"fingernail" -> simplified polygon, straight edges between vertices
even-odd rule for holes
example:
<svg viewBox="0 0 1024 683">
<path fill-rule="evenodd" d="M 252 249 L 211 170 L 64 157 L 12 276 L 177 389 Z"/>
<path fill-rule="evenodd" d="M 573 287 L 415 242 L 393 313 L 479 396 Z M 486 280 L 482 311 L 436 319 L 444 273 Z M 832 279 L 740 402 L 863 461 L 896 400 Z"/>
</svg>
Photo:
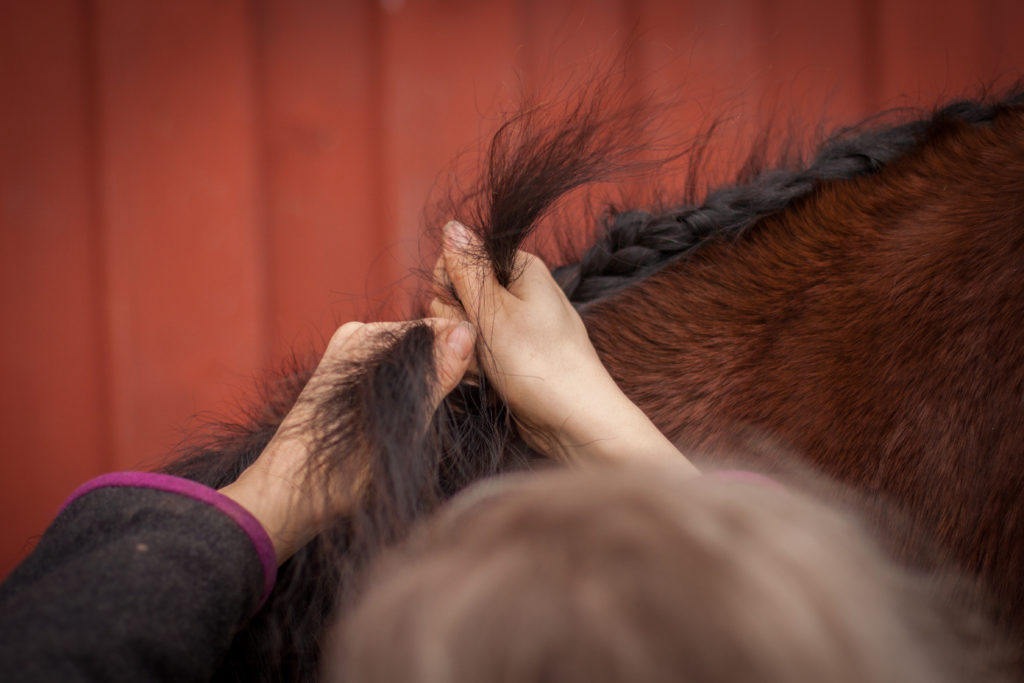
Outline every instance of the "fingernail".
<svg viewBox="0 0 1024 683">
<path fill-rule="evenodd" d="M 448 222 L 444 228 L 445 239 L 449 247 L 455 249 L 462 250 L 469 246 L 469 237 L 467 228 L 459 222 L 454 220 Z"/>
<path fill-rule="evenodd" d="M 475 329 L 469 322 L 462 321 L 449 332 L 446 341 L 450 348 L 453 349 L 461 360 L 467 359 L 473 351 L 475 340 Z"/>
</svg>

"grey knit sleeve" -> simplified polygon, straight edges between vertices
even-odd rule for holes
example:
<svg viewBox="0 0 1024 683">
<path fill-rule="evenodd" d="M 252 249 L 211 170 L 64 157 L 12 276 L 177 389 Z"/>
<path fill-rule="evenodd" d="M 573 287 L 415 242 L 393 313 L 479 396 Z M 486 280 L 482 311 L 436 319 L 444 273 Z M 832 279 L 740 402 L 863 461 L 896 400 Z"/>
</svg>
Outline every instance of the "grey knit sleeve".
<svg viewBox="0 0 1024 683">
<path fill-rule="evenodd" d="M 238 629 L 262 602 L 273 583 L 274 563 L 267 567 L 265 532 L 244 510 L 209 488 L 168 476 L 164 482 L 132 481 L 121 476 L 119 482 L 83 486 L 61 511 L 30 556 L 0 586 L 0 673 L 8 681 L 205 681 L 213 675 Z M 175 482 L 185 482 L 178 491 Z"/>
</svg>

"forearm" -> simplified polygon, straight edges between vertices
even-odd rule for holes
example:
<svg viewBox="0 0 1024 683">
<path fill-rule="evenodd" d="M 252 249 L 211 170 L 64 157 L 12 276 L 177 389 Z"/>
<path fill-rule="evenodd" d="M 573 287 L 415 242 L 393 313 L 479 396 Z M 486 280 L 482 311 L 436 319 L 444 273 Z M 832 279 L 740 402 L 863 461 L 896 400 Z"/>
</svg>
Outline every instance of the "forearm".
<svg viewBox="0 0 1024 683">
<path fill-rule="evenodd" d="M 252 466 L 245 470 L 236 481 L 220 489 L 219 493 L 234 500 L 258 520 L 273 544 L 279 566 L 322 531 L 327 523 L 350 510 L 361 486 L 359 476 L 354 473 L 316 473 L 311 470 L 309 444 L 301 438 L 288 436 L 275 438 Z"/>
<path fill-rule="evenodd" d="M 576 464 L 647 462 L 670 461 L 683 464 L 692 469 L 694 475 L 700 474 L 686 456 L 677 449 L 636 405 L 625 396 L 611 378 L 604 373 L 592 373 L 592 380 L 585 385 L 575 387 L 574 410 L 561 424 L 546 430 L 547 436 L 536 440 L 538 446 L 549 455 L 557 459 Z M 570 399 L 561 399 L 562 403 L 568 404 Z"/>
<path fill-rule="evenodd" d="M 303 483 L 308 477 L 304 472 L 278 473 L 258 463 L 246 470 L 235 482 L 219 490 L 221 494 L 234 500 L 257 519 L 269 537 L 273 545 L 278 567 L 319 533 L 325 516 L 323 494 L 306 491 Z"/>
</svg>

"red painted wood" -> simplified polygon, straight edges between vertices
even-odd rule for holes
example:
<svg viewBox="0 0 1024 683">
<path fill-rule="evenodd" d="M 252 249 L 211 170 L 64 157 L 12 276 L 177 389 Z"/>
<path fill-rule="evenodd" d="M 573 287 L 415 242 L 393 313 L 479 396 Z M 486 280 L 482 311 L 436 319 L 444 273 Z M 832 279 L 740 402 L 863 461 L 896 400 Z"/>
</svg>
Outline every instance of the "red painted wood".
<svg viewBox="0 0 1024 683">
<path fill-rule="evenodd" d="M 607 77 L 611 96 L 610 107 L 627 107 L 644 97 L 647 91 L 646 84 L 634 81 L 634 28 L 636 21 L 633 3 L 622 0 L 570 0 L 554 3 L 537 0 L 521 0 L 518 9 L 523 43 L 517 54 L 525 92 L 553 105 L 555 112 L 563 102 L 572 106 L 572 99 L 582 88 Z M 621 204 L 624 195 L 637 197 L 636 189 L 618 182 L 592 184 L 561 199 L 550 222 L 559 226 L 558 230 L 537 230 L 524 246 L 544 256 L 560 257 L 567 226 L 577 226 L 576 243 L 582 248 L 600 211 L 609 203 Z"/>
<path fill-rule="evenodd" d="M 601 68 L 615 68 L 626 55 L 632 32 L 633 14 L 629 3 L 622 0 L 571 0 L 555 3 L 538 0 L 521 0 L 517 7 L 522 44 L 517 55 L 527 90 L 542 92 L 563 89 L 567 85 L 598 75 Z"/>
<path fill-rule="evenodd" d="M 828 127 L 856 123 L 871 113 L 868 104 L 870 93 L 868 23 L 871 18 L 865 3 L 860 0 L 835 0 L 825 3 L 815 0 L 773 0 L 763 4 L 764 29 L 763 58 L 766 67 L 765 82 L 772 95 L 770 104 L 783 118 L 793 115 L 801 131 L 822 124 Z"/>
<path fill-rule="evenodd" d="M 385 174 L 383 197 L 389 245 L 386 257 L 397 279 L 411 265 L 423 262 L 419 254 L 431 252 L 430 245 L 421 242 L 423 206 L 431 192 L 449 186 L 454 159 L 461 154 L 466 178 L 475 176 L 474 164 L 480 147 L 501 119 L 496 113 L 518 88 L 515 66 L 521 40 L 517 34 L 516 4 L 510 0 L 490 2 L 425 0 L 419 2 L 393 3 L 400 8 L 384 13 L 380 49 L 382 88 L 381 109 L 385 130 L 381 151 Z"/>
<path fill-rule="evenodd" d="M 880 5 L 878 37 L 879 61 L 878 106 L 931 105 L 953 97 L 976 94 L 980 86 L 994 76 L 985 63 L 986 43 L 989 39 L 984 33 L 984 20 L 980 3 L 945 0 L 924 3 L 913 0 L 888 0 Z"/>
<path fill-rule="evenodd" d="M 132 468 L 159 458 L 181 438 L 183 425 L 198 411 L 222 409 L 246 386 L 253 369 L 265 363 L 267 343 L 265 275 L 266 259 L 261 207 L 258 198 L 253 48 L 248 5 L 238 0 L 213 3 L 195 0 L 171 3 L 141 3 L 130 0 L 108 0 L 97 5 L 97 37 L 99 73 L 99 159 L 110 316 L 115 466 Z"/>
<path fill-rule="evenodd" d="M 999 84 L 1005 86 L 1024 76 L 1024 42 L 1020 38 L 1020 27 L 1024 25 L 1024 3 L 1019 0 L 986 0 L 980 4 L 983 40 L 982 47 L 982 62 L 984 71 Z"/>
<path fill-rule="evenodd" d="M 262 193 L 266 205 L 267 271 L 271 332 L 275 358 L 329 336 L 338 323 L 367 315 L 368 303 L 385 284 L 390 273 L 373 267 L 386 242 L 379 192 L 382 178 L 377 158 L 381 119 L 374 107 L 377 95 L 376 12 L 370 3 L 341 3 L 331 0 L 297 3 L 286 0 L 269 0 L 257 21 L 262 42 L 261 60 L 264 157 Z"/>
<path fill-rule="evenodd" d="M 0 574 L 6 571 L 73 485 L 99 471 L 153 462 L 178 439 L 193 412 L 226 409 L 250 393 L 250 379 L 294 345 L 302 348 L 346 318 L 402 314 L 407 282 L 396 289 L 393 308 L 379 305 L 381 291 L 419 261 L 422 208 L 433 187 L 449 187 L 453 158 L 465 151 L 462 178 L 474 177 L 477 154 L 521 88 L 554 87 L 623 56 L 639 92 L 655 92 L 678 101 L 666 116 L 664 134 L 691 135 L 715 116 L 724 117 L 714 169 L 726 176 L 772 109 L 815 124 L 822 113 L 840 122 L 889 104 L 922 103 L 1024 73 L 1024 5 L 1016 0 L 850 0 L 600 1 L 474 0 L 288 0 L 152 3 L 129 0 L 68 0 L 50 3 L 0 2 L 0 317 L 0 407 L 9 447 L 0 458 Z"/>
<path fill-rule="evenodd" d="M 0 578 L 19 562 L 32 537 L 41 533 L 65 497 L 80 483 L 111 466 L 108 448 L 108 408 L 105 392 L 104 320 L 100 266 L 92 192 L 92 143 L 87 21 L 80 7 L 72 3 L 17 3 L 0 3 L 0 88 L 4 102 L 0 110 L 0 396 L 4 443 L 0 463 Z"/>
<path fill-rule="evenodd" d="M 694 140 L 714 119 L 719 121 L 715 147 L 716 152 L 701 185 L 714 184 L 728 177 L 746 154 L 754 137 L 761 128 L 765 74 L 770 70 L 764 62 L 764 25 L 760 3 L 750 0 L 734 0 L 718 3 L 704 3 L 697 0 L 673 3 L 650 0 L 641 5 L 640 27 L 643 73 L 652 91 L 673 102 L 667 125 L 685 139 Z M 678 186 L 684 174 L 679 174 Z"/>
</svg>

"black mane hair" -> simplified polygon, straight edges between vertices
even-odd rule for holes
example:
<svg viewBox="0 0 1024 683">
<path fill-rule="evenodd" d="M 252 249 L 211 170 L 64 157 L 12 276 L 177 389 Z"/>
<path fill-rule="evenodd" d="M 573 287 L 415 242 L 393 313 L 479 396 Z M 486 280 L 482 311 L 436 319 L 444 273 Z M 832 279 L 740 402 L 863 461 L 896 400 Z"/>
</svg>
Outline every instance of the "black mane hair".
<svg viewBox="0 0 1024 683">
<path fill-rule="evenodd" d="M 280 567 L 276 588 L 263 608 L 237 636 L 217 680 L 309 680 L 317 677 L 321 637 L 339 602 L 344 607 L 358 591 L 360 572 L 380 549 L 404 537 L 411 525 L 468 484 L 497 473 L 530 467 L 536 457 L 519 438 L 509 411 L 483 379 L 458 385 L 432 417 L 426 414 L 433 383 L 432 332 L 428 325 L 412 323 L 400 333 L 381 340 L 377 353 L 363 362 L 334 369 L 337 380 L 320 398 L 312 427 L 317 438 L 312 476 L 351 465 L 354 457 L 367 457 L 369 474 L 363 505 Z M 777 168 L 754 162 L 735 184 L 712 191 L 701 203 L 694 197 L 679 198 L 666 209 L 613 209 L 606 214 L 595 242 L 577 262 L 557 266 L 553 272 L 573 303 L 580 307 L 608 297 L 717 238 L 740 233 L 765 216 L 781 211 L 825 182 L 850 179 L 877 171 L 925 140 L 929 130 L 950 119 L 984 127 L 1003 109 L 1024 103 L 1024 88 L 998 100 L 955 102 L 925 116 L 894 112 L 838 132 L 826 141 L 810 163 Z M 482 182 L 449 210 L 482 239 L 483 254 L 504 284 L 515 278 L 514 253 L 566 193 L 599 181 L 636 177 L 657 167 L 641 159 L 649 111 L 643 104 L 617 106 L 598 89 L 559 112 L 528 105 L 497 131 L 484 162 Z M 243 423 L 224 425 L 185 447 L 163 471 L 219 488 L 234 480 L 264 449 L 310 377 L 316 363 L 296 361 L 269 383 Z M 691 152 L 691 175 L 699 173 L 705 137 L 693 149 L 661 155 L 665 158 Z"/>
</svg>

